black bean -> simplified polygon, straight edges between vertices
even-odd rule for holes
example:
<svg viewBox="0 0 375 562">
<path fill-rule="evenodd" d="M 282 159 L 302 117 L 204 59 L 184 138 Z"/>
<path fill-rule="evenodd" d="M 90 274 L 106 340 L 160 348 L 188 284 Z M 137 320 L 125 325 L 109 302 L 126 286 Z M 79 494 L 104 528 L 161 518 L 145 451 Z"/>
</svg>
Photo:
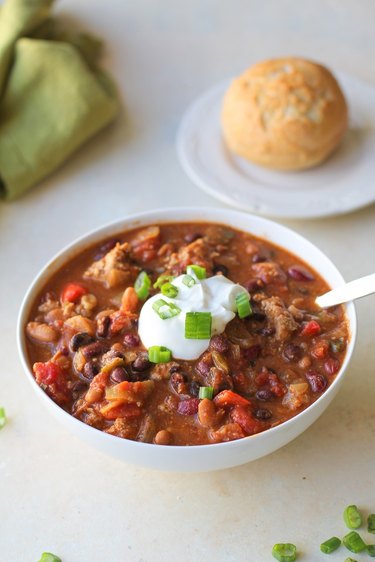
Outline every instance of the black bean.
<svg viewBox="0 0 375 562">
<path fill-rule="evenodd" d="M 110 317 L 108 316 L 101 316 L 97 321 L 97 336 L 100 338 L 105 338 L 108 336 L 110 325 Z"/>
<path fill-rule="evenodd" d="M 81 332 L 77 333 L 71 338 L 70 343 L 70 348 L 72 352 L 76 352 L 80 347 L 89 345 L 90 344 L 95 341 L 93 337 L 89 334 L 85 332 Z"/>
<path fill-rule="evenodd" d="M 266 420 L 271 418 L 272 417 L 272 413 L 270 410 L 263 408 L 259 408 L 261 409 L 256 409 L 253 413 L 254 417 L 255 417 L 260 420 Z"/>
<path fill-rule="evenodd" d="M 251 294 L 255 293 L 262 289 L 264 287 L 264 283 L 259 279 L 252 278 L 245 281 L 247 282 L 242 283 L 242 286 Z"/>
<path fill-rule="evenodd" d="M 108 350 L 108 346 L 103 342 L 97 341 L 89 344 L 84 347 L 83 347 L 82 351 L 85 357 L 88 359 L 92 358 L 101 354 Z"/>
<path fill-rule="evenodd" d="M 93 361 L 88 361 L 84 366 L 82 375 L 86 380 L 91 381 L 95 376 L 95 375 L 99 373 L 99 368 L 98 364 Z"/>
<path fill-rule="evenodd" d="M 85 382 L 79 380 L 74 383 L 73 384 L 71 388 L 72 396 L 73 400 L 77 400 L 87 389 L 87 385 L 88 386 Z"/>
<path fill-rule="evenodd" d="M 261 389 L 256 392 L 255 396 L 258 400 L 263 401 L 270 401 L 275 397 L 274 395 L 270 389 Z"/>
<path fill-rule="evenodd" d="M 266 316 L 263 312 L 259 312 L 255 311 L 249 318 L 249 320 L 253 320 L 257 322 L 261 322 L 265 321 L 266 317 Z"/>
<path fill-rule="evenodd" d="M 301 355 L 302 350 L 299 346 L 289 343 L 291 344 L 287 344 L 283 351 L 283 357 L 288 361 L 292 361 L 298 359 Z"/>
<path fill-rule="evenodd" d="M 112 370 L 110 377 L 111 382 L 118 384 L 124 381 L 128 381 L 130 377 L 129 376 L 126 370 L 122 367 L 118 366 Z"/>
<path fill-rule="evenodd" d="M 139 354 L 133 362 L 131 366 L 133 371 L 139 372 L 143 372 L 147 370 L 151 367 L 151 364 L 149 360 L 147 354 L 141 353 L 143 354 Z"/>
<path fill-rule="evenodd" d="M 200 386 L 198 382 L 194 380 L 190 382 L 189 387 L 189 394 L 193 397 L 198 397 L 199 393 Z"/>
<path fill-rule="evenodd" d="M 172 365 L 169 370 L 169 372 L 171 375 L 178 372 L 180 370 L 180 366 L 178 365 Z"/>
<path fill-rule="evenodd" d="M 191 233 L 189 233 L 184 236 L 184 240 L 189 244 L 197 240 L 198 239 L 202 238 L 203 235 L 199 233 L 195 232 Z"/>
<path fill-rule="evenodd" d="M 254 253 L 252 257 L 252 262 L 255 263 L 259 263 L 267 261 L 268 258 L 262 254 L 258 253 Z"/>
<path fill-rule="evenodd" d="M 227 276 L 229 275 L 229 271 L 228 267 L 223 264 L 215 264 L 213 268 L 213 275 L 218 275 L 216 274 L 220 273 L 225 276 Z"/>
<path fill-rule="evenodd" d="M 219 352 L 220 353 L 224 353 L 228 351 L 230 346 L 229 342 L 227 339 L 224 335 L 220 334 L 221 335 L 215 335 L 211 338 L 210 343 L 210 348 L 215 350 Z"/>
<path fill-rule="evenodd" d="M 266 327 L 257 331 L 258 334 L 266 337 L 271 336 L 275 334 L 275 329 L 271 327 Z"/>
</svg>

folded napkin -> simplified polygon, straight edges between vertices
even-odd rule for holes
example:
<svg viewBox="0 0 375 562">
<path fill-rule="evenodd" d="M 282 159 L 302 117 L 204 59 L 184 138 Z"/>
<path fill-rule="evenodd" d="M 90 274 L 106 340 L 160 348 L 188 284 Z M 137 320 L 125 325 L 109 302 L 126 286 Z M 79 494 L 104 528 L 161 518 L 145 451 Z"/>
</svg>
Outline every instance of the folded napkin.
<svg viewBox="0 0 375 562">
<path fill-rule="evenodd" d="M 95 38 L 87 34 L 63 31 L 58 22 L 49 18 L 52 0 L 6 0 L 0 9 L 0 195 L 7 199 L 13 199 L 35 184 L 61 164 L 70 154 L 115 117 L 118 107 L 115 89 L 109 78 L 97 68 L 97 60 L 101 50 L 101 43 Z"/>
</svg>

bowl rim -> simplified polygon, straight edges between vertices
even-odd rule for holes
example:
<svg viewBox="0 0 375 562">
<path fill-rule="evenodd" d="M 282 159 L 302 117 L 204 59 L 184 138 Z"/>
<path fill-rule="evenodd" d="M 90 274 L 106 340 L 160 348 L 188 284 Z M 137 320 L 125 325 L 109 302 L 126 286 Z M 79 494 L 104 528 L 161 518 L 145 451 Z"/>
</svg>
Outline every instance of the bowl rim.
<svg viewBox="0 0 375 562">
<path fill-rule="evenodd" d="M 196 207 L 192 206 L 184 207 L 173 206 L 129 214 L 100 226 L 76 238 L 61 249 L 40 269 L 29 286 L 22 300 L 17 320 L 17 346 L 21 364 L 28 380 L 39 397 L 44 400 L 46 405 L 57 409 L 59 414 L 79 431 L 85 431 L 93 437 L 115 446 L 132 449 L 157 450 L 160 454 L 177 450 L 180 455 L 189 455 L 193 451 L 217 452 L 220 448 L 228 450 L 241 448 L 264 438 L 281 432 L 305 417 L 323 401 L 333 394 L 333 398 L 350 362 L 355 346 L 357 334 L 357 320 L 355 307 L 353 301 L 344 305 L 349 331 L 349 339 L 343 363 L 332 384 L 312 403 L 305 409 L 287 420 L 262 432 L 236 440 L 226 442 L 184 446 L 178 445 L 158 445 L 121 438 L 104 432 L 86 424 L 63 409 L 48 396 L 35 381 L 27 354 L 25 327 L 32 304 L 46 280 L 66 262 L 86 248 L 105 237 L 155 223 L 161 224 L 195 222 L 227 224 L 225 217 L 252 221 L 266 227 L 275 229 L 293 236 L 297 240 L 319 254 L 331 268 L 338 279 L 344 283 L 344 278 L 331 259 L 318 247 L 296 231 L 273 220 L 249 213 L 225 208 Z M 178 215 L 201 215 L 202 218 L 181 219 Z M 159 219 L 160 215 L 171 215 L 166 219 Z M 324 278 L 324 274 L 317 270 L 319 274 Z M 237 229 L 243 231 L 242 227 Z M 281 242 L 280 247 L 284 248 Z"/>
</svg>

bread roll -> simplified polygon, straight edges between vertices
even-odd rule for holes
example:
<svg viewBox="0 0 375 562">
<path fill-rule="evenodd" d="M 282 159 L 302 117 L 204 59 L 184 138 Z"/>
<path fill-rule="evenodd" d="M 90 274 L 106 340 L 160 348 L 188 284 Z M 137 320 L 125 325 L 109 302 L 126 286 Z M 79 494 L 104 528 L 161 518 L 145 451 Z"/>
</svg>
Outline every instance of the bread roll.
<svg viewBox="0 0 375 562">
<path fill-rule="evenodd" d="M 265 61 L 254 65 L 233 81 L 225 95 L 221 115 L 223 135 L 228 148 L 236 154 L 243 157 L 256 164 L 279 170 L 297 170 L 312 167 L 322 162 L 337 147 L 345 132 L 348 122 L 348 112 L 345 98 L 336 80 L 330 71 L 322 65 L 303 59 L 290 57 Z"/>
</svg>

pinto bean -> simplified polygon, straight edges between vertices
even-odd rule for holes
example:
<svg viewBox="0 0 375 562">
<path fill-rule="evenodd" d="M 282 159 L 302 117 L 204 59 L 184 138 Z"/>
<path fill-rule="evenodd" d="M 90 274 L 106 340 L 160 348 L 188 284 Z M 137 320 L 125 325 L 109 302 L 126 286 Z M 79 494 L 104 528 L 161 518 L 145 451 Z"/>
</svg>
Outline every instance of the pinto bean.
<svg viewBox="0 0 375 562">
<path fill-rule="evenodd" d="M 94 321 L 87 318 L 81 315 L 77 315 L 67 319 L 64 323 L 64 326 L 66 326 L 77 332 L 85 332 L 93 336 L 95 335 L 96 325 Z"/>
<path fill-rule="evenodd" d="M 200 401 L 198 408 L 198 417 L 199 421 L 203 427 L 212 428 L 218 424 L 219 420 L 222 415 L 222 411 L 220 416 L 220 411 L 218 412 L 215 405 L 213 401 L 208 399 L 204 399 Z"/>
<path fill-rule="evenodd" d="M 52 327 L 45 323 L 35 322 L 28 322 L 26 330 L 28 336 L 32 339 L 38 342 L 43 343 L 52 343 L 58 339 L 59 335 L 57 331 Z"/>
<path fill-rule="evenodd" d="M 171 444 L 173 440 L 173 436 L 171 432 L 167 430 L 161 430 L 155 435 L 154 442 L 155 444 L 162 445 L 169 445 Z"/>
</svg>

